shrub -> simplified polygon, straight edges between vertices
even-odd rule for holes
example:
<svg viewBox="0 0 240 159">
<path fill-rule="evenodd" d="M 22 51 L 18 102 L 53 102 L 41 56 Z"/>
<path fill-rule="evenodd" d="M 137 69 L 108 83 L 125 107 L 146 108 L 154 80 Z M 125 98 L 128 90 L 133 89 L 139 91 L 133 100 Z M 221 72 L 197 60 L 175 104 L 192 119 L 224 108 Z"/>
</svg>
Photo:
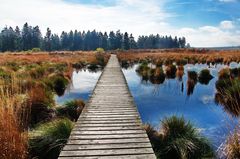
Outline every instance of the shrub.
<svg viewBox="0 0 240 159">
<path fill-rule="evenodd" d="M 32 48 L 31 52 L 41 52 L 41 49 L 39 48 Z"/>
<path fill-rule="evenodd" d="M 181 118 L 174 116 L 172 116 L 161 121 L 161 127 L 159 133 L 159 135 L 156 134 L 154 130 L 149 131 L 149 126 L 147 132 L 149 136 L 150 140 L 153 145 L 154 150 L 158 158 L 167 158 L 165 159 L 172 158 L 186 159 L 189 158 L 196 158 L 213 157 L 214 155 L 213 151 L 210 144 L 209 143 L 205 137 L 201 136 L 198 130 L 194 127 L 192 123 L 188 121 L 188 123 L 182 116 Z M 153 136 L 155 137 L 150 137 Z"/>
<path fill-rule="evenodd" d="M 85 105 L 84 101 L 80 100 L 71 100 L 73 101 L 69 101 L 64 104 L 65 105 L 57 108 L 57 112 L 58 116 L 61 116 L 69 118 L 72 121 L 77 121 L 77 120 L 83 109 Z"/>
<path fill-rule="evenodd" d="M 31 157 L 35 157 L 41 159 L 57 159 L 61 150 L 66 143 L 69 136 L 73 127 L 73 123 L 68 119 L 56 119 L 56 120 L 40 125 L 34 130 L 30 133 L 30 141 L 29 139 L 30 153 Z"/>
<path fill-rule="evenodd" d="M 99 53 L 104 53 L 105 50 L 102 48 L 98 48 L 95 50 Z"/>
</svg>

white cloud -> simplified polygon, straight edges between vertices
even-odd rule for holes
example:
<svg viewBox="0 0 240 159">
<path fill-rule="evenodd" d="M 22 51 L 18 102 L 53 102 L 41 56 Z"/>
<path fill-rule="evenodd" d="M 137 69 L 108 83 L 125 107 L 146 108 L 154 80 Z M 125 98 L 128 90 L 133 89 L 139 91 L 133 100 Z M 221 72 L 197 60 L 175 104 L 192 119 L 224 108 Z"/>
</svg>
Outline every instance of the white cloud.
<svg viewBox="0 0 240 159">
<path fill-rule="evenodd" d="M 221 2 L 237 2 L 237 0 L 218 0 Z"/>
<path fill-rule="evenodd" d="M 235 32 L 229 30 L 231 27 L 230 21 L 225 21 L 222 25 L 226 28 L 224 29 L 219 26 L 204 26 L 197 28 L 178 28 L 176 24 L 169 24 L 169 19 L 177 16 L 173 13 L 169 13 L 164 10 L 164 6 L 168 0 L 151 0 L 147 1 L 143 0 L 116 0 L 115 4 L 110 6 L 96 5 L 88 5 L 72 3 L 68 3 L 62 0 L 26 0 L 22 1 L 10 0 L 0 0 L 0 29 L 6 25 L 15 26 L 21 26 L 26 22 L 34 26 L 39 25 L 44 35 L 47 27 L 51 28 L 52 32 L 60 34 L 62 30 L 67 31 L 76 29 L 81 30 L 91 30 L 95 29 L 99 31 L 108 31 L 113 30 L 115 31 L 119 29 L 123 32 L 127 31 L 133 33 L 136 38 L 139 35 L 157 34 L 158 33 L 162 35 L 185 36 L 192 46 L 217 46 L 240 45 L 240 33 L 234 28 Z"/>
<path fill-rule="evenodd" d="M 228 20 L 224 21 L 221 21 L 220 23 L 220 27 L 223 29 L 233 29 L 235 27 L 232 21 L 226 21 Z"/>
<path fill-rule="evenodd" d="M 239 46 L 240 44 L 240 32 L 231 32 L 223 30 L 220 29 L 220 28 L 212 26 L 202 26 L 204 27 L 196 28 L 195 29 L 193 28 L 183 29 L 179 30 L 178 35 L 181 35 L 185 36 L 192 46 L 199 47 L 210 47 L 229 46 Z"/>
</svg>

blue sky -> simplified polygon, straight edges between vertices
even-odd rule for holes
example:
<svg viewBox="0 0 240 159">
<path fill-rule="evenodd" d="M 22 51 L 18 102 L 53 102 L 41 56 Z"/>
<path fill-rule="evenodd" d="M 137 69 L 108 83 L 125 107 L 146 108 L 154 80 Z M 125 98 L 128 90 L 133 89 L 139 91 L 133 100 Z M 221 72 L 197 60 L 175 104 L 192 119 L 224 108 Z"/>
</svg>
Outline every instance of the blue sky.
<svg viewBox="0 0 240 159">
<path fill-rule="evenodd" d="M 14 0 L 0 0 L 0 28 L 1 28 L 7 25 L 15 26 L 17 25 L 22 26 L 26 21 L 33 25 L 39 25 L 42 31 L 45 32 L 46 28 L 50 27 L 53 32 L 59 33 L 63 30 L 67 31 L 76 29 L 81 30 L 95 29 L 99 31 L 108 31 L 113 30 L 115 31 L 119 29 L 123 32 L 127 31 L 133 33 L 136 37 L 142 34 L 146 35 L 153 34 L 185 36 L 190 44 L 194 46 L 200 47 L 204 46 L 208 47 L 213 46 L 235 46 L 240 45 L 240 0 L 147 0 L 149 1 L 143 0 L 42 0 L 38 1 L 34 0 L 26 0 L 18 2 Z"/>
</svg>

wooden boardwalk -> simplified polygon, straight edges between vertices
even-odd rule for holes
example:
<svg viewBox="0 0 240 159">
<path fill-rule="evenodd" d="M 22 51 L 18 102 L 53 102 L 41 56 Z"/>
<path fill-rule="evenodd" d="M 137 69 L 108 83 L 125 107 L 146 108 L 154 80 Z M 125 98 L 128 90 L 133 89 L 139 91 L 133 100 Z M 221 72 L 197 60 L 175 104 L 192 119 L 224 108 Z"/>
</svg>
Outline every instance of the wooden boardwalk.
<svg viewBox="0 0 240 159">
<path fill-rule="evenodd" d="M 73 159 L 84 158 L 91 159 L 93 158 L 106 159 L 156 159 L 152 147 L 145 131 L 143 130 L 141 120 L 138 112 L 128 88 L 127 84 L 116 56 L 112 55 L 100 78 L 96 86 L 87 106 L 85 107 L 74 128 L 71 134 L 67 144 L 63 149 L 59 157 L 61 159 Z"/>
</svg>

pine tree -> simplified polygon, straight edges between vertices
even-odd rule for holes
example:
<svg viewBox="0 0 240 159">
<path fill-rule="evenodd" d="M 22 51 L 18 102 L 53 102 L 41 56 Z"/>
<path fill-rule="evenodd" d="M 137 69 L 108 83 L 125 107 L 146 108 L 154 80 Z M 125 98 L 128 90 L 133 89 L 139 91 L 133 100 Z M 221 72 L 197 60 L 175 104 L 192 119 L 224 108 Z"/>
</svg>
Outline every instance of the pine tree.
<svg viewBox="0 0 240 159">
<path fill-rule="evenodd" d="M 38 26 L 36 26 L 35 28 L 34 26 L 32 33 L 32 37 L 31 42 L 32 40 L 32 46 L 30 47 L 35 48 L 40 48 L 41 40 L 42 37 L 41 32 Z"/>
<path fill-rule="evenodd" d="M 22 43 L 21 34 L 20 30 L 18 26 L 16 26 L 15 31 L 16 38 L 15 41 L 16 49 L 17 51 L 21 51 L 22 49 Z"/>
<path fill-rule="evenodd" d="M 123 42 L 123 49 L 125 50 L 129 50 L 130 46 L 130 41 L 128 35 L 127 31 L 126 33 L 125 31 Z"/>
<path fill-rule="evenodd" d="M 51 31 L 48 27 L 47 30 L 46 34 L 44 38 L 44 47 L 46 51 L 51 51 L 52 50 L 51 43 L 51 35 L 52 37 Z"/>
<path fill-rule="evenodd" d="M 26 50 L 24 51 L 32 49 L 32 27 L 27 25 L 29 24 L 27 23 L 25 23 L 22 30 L 22 40 L 23 50 Z"/>
</svg>

